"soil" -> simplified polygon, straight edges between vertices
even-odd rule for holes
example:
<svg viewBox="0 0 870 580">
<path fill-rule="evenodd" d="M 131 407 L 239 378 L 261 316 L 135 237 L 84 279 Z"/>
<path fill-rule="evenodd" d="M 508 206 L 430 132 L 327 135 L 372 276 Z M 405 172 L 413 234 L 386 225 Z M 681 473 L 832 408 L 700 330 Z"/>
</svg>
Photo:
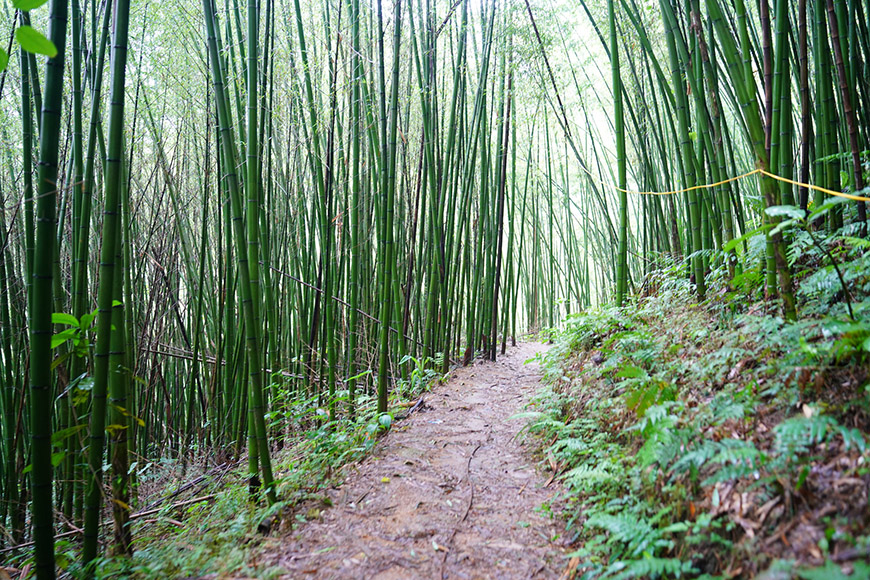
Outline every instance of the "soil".
<svg viewBox="0 0 870 580">
<path fill-rule="evenodd" d="M 446 383 L 435 387 L 405 420 L 398 421 L 367 458 L 350 468 L 342 486 L 328 491 L 334 507 L 308 512 L 316 517 L 294 529 L 266 559 L 286 570 L 288 578 L 359 578 L 383 580 L 420 578 L 457 579 L 558 578 L 565 565 L 564 527 L 548 508 L 559 494 L 558 484 L 536 472 L 536 461 L 518 436 L 526 422 L 512 417 L 523 409 L 538 388 L 540 377 L 537 363 L 524 363 L 545 346 L 526 342 L 511 349 L 496 362 L 483 361 L 452 371 Z"/>
</svg>

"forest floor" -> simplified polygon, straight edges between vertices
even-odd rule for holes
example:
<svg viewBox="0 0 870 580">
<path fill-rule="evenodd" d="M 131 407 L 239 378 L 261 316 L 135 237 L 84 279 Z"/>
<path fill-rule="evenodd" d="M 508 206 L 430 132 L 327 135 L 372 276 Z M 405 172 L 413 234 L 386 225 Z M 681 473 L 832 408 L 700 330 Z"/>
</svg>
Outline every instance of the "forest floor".
<svg viewBox="0 0 870 580">
<path fill-rule="evenodd" d="M 558 484 L 537 473 L 531 447 L 523 444 L 520 434 L 527 421 L 510 418 L 522 410 L 541 385 L 538 364 L 525 362 L 546 347 L 540 344 L 522 343 L 494 362 L 483 361 L 451 371 L 445 384 L 437 384 L 407 418 L 397 422 L 364 460 L 348 468 L 343 484 L 327 492 L 333 506 L 302 508 L 306 521 L 282 537 L 270 537 L 264 545 L 263 561 L 287 570 L 287 577 L 393 579 L 558 578 L 564 565 L 564 527 L 552 505 L 559 495 Z"/>
</svg>

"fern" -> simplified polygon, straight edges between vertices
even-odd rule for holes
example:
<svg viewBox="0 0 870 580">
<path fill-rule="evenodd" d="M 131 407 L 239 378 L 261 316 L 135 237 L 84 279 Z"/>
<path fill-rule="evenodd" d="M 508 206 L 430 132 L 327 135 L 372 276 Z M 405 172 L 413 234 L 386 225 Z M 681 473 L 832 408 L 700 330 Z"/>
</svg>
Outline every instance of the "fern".
<svg viewBox="0 0 870 580">
<path fill-rule="evenodd" d="M 758 471 L 754 466 L 745 464 L 734 464 L 724 466 L 719 469 L 709 477 L 702 481 L 701 485 L 705 487 L 712 486 L 718 483 L 727 481 L 736 480 L 752 476 Z"/>
<path fill-rule="evenodd" d="M 607 543 L 624 545 L 625 554 L 631 557 L 638 557 L 648 550 L 670 545 L 670 543 L 661 539 L 661 532 L 654 527 L 648 520 L 639 519 L 631 514 L 623 512 L 615 515 L 601 513 L 590 516 L 585 525 L 591 528 L 598 528 L 606 531 L 611 535 Z"/>
<path fill-rule="evenodd" d="M 810 417 L 798 416 L 785 420 L 774 428 L 775 440 L 775 449 L 790 460 L 796 459 L 799 455 L 807 453 L 813 446 L 831 441 L 837 436 L 842 438 L 846 451 L 853 448 L 863 453 L 867 450 L 867 442 L 866 437 L 859 429 L 850 429 L 840 425 L 833 417 L 817 414 Z"/>
<path fill-rule="evenodd" d="M 831 417 L 814 413 L 812 417 L 799 416 L 793 417 L 782 422 L 774 428 L 775 440 L 774 447 L 777 452 L 785 455 L 789 458 L 794 458 L 798 455 L 805 453 L 813 446 L 828 441 L 830 433 L 834 432 L 837 422 Z"/>
<path fill-rule="evenodd" d="M 796 230 L 793 237 L 792 241 L 787 250 L 787 259 L 790 266 L 792 266 L 809 250 L 813 249 L 814 243 L 809 233 L 803 230 Z"/>
<path fill-rule="evenodd" d="M 805 298 L 817 298 L 821 301 L 827 303 L 832 301 L 836 293 L 840 291 L 842 288 L 835 270 L 830 265 L 820 269 L 805 279 L 800 286 L 799 293 Z"/>
<path fill-rule="evenodd" d="M 837 425 L 833 428 L 843 439 L 845 448 L 847 451 L 853 448 L 857 449 L 862 454 L 866 452 L 867 448 L 867 441 L 865 435 L 859 430 L 855 428 L 849 429 L 841 425 Z"/>
<path fill-rule="evenodd" d="M 704 440 L 698 447 L 684 454 L 671 468 L 671 473 L 678 474 L 685 472 L 692 468 L 699 469 L 712 457 L 716 454 L 718 447 L 717 441 Z"/>
<path fill-rule="evenodd" d="M 870 241 L 859 237 L 847 236 L 843 236 L 843 241 L 850 245 L 854 247 L 865 251 L 870 250 Z"/>
<path fill-rule="evenodd" d="M 601 464 L 594 466 L 587 464 L 582 464 L 567 472 L 564 476 L 565 480 L 570 487 L 582 493 L 588 493 L 597 490 L 602 487 L 618 484 L 621 479 L 620 475 L 613 473 L 607 464 Z"/>
<path fill-rule="evenodd" d="M 611 565 L 601 578 L 613 578 L 613 580 L 623 580 L 635 578 L 679 578 L 683 575 L 697 572 L 690 562 L 684 562 L 676 558 L 659 558 L 646 554 L 640 559 L 625 561 L 618 561 Z"/>
</svg>

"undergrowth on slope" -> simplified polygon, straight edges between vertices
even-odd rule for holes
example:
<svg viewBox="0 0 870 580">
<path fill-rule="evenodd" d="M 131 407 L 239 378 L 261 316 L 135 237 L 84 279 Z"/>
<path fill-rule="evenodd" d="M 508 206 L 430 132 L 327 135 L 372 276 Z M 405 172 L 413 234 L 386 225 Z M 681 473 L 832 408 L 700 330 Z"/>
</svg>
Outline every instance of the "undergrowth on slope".
<svg viewBox="0 0 870 580">
<path fill-rule="evenodd" d="M 280 542 L 277 532 L 286 532 L 307 520 L 319 518 L 321 510 L 331 504 L 324 490 L 340 481 L 343 466 L 359 460 L 372 450 L 379 437 L 407 412 L 410 402 L 419 397 L 440 376 L 424 364 L 409 357 L 411 372 L 391 395 L 391 413 L 378 415 L 375 397 L 359 393 L 356 398 L 357 415 L 354 420 L 328 421 L 328 412 L 317 400 L 286 397 L 287 403 L 269 417 L 273 427 L 292 425 L 292 431 L 285 430 L 282 448 L 273 458 L 279 502 L 267 507 L 264 501 L 252 501 L 248 488 L 246 461 L 244 457 L 226 467 L 189 466 L 186 479 L 178 478 L 179 462 L 169 458 L 142 468 L 140 500 L 142 504 L 159 503 L 160 509 L 145 517 L 133 519 L 135 543 L 133 557 L 106 557 L 96 563 L 96 578 L 126 578 L 143 579 L 240 577 L 277 578 L 287 571 L 260 560 L 259 553 L 271 542 Z M 75 578 L 86 576 L 76 561 L 74 544 L 67 540 L 60 540 L 57 545 L 58 561 L 67 576 Z M 338 393 L 338 404 L 346 404 L 347 391 Z M 207 501 L 185 504 L 186 499 L 209 497 Z M 28 561 L 20 561 L 17 566 L 25 568 Z M 273 378 L 280 382 L 280 373 Z"/>
<path fill-rule="evenodd" d="M 844 235 L 827 239 L 823 249 L 809 241 L 789 256 L 798 274 L 802 319 L 787 324 L 762 301 L 761 270 L 743 272 L 729 283 L 723 266 L 711 275 L 710 299 L 695 305 L 690 280 L 680 265 L 668 265 L 649 276 L 646 296 L 623 308 L 609 307 L 570 316 L 565 330 L 542 360 L 547 386 L 534 402 L 529 429 L 539 437 L 543 463 L 556 471 L 567 489 L 566 521 L 578 547 L 569 566 L 578 578 L 734 578 L 765 574 L 769 578 L 870 578 L 870 514 L 868 510 L 870 406 L 870 271 L 865 241 Z M 843 286 L 827 256 L 833 255 L 848 286 Z M 847 292 L 854 317 L 850 317 L 843 298 Z"/>
</svg>

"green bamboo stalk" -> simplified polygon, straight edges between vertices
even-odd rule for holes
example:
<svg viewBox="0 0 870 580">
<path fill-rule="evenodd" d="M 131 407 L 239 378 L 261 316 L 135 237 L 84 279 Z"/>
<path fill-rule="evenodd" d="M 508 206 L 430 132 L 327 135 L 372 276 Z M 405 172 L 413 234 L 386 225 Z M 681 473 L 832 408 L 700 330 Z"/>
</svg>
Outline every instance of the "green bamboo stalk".
<svg viewBox="0 0 870 580">
<path fill-rule="evenodd" d="M 116 7 L 115 21 L 113 38 L 111 104 L 109 115 L 109 142 L 107 151 L 102 241 L 100 260 L 100 281 L 98 292 L 97 340 L 94 357 L 94 384 L 92 390 L 92 408 L 90 420 L 89 473 L 85 506 L 85 527 L 82 560 L 92 576 L 93 572 L 92 564 L 97 555 L 100 513 L 102 506 L 102 470 L 105 435 L 106 401 L 109 380 L 111 347 L 113 335 L 112 314 L 114 302 L 119 298 L 115 296 L 116 250 L 120 228 L 119 209 L 121 205 L 124 128 L 124 100 L 126 78 L 127 43 L 130 5 L 128 0 L 119 0 Z"/>
<path fill-rule="evenodd" d="M 33 264 L 33 278 L 30 311 L 30 394 L 32 487 L 32 513 L 35 563 L 38 580 L 55 578 L 51 447 L 52 379 L 51 366 L 52 354 L 51 350 L 54 260 L 56 249 L 56 209 L 58 185 L 58 152 L 61 127 L 61 114 L 67 26 L 67 0 L 52 0 L 50 11 L 49 37 L 57 49 L 57 55 L 46 62 L 46 90 L 40 118 L 39 163 L 37 187 L 35 245 Z"/>
</svg>

